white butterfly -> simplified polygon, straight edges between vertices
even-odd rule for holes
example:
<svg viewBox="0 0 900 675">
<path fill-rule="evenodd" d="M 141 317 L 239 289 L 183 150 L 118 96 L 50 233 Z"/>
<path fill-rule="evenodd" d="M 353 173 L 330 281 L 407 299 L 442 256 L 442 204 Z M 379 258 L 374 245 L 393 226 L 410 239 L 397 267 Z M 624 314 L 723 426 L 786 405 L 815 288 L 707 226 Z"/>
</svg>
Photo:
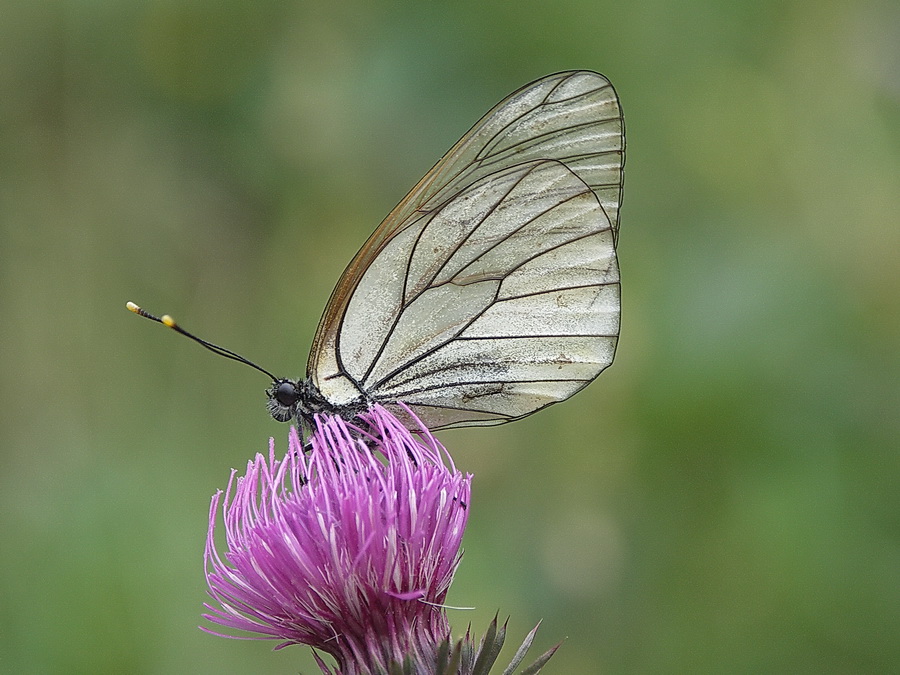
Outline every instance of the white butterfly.
<svg viewBox="0 0 900 675">
<path fill-rule="evenodd" d="M 441 159 L 383 221 L 342 274 L 317 329 L 304 381 L 276 378 L 268 393 L 270 411 L 275 419 L 309 425 L 315 412 L 330 412 L 350 418 L 376 402 L 387 406 L 403 418 L 402 401 L 431 429 L 501 423 L 517 419 L 572 396 L 612 363 L 619 333 L 620 293 L 616 246 L 624 160 L 624 124 L 616 93 L 607 78 L 587 70 L 549 75 L 516 91 L 491 110 Z M 231 358 L 247 362 L 233 353 L 200 341 Z M 162 321 L 184 333 L 168 316 Z"/>
</svg>

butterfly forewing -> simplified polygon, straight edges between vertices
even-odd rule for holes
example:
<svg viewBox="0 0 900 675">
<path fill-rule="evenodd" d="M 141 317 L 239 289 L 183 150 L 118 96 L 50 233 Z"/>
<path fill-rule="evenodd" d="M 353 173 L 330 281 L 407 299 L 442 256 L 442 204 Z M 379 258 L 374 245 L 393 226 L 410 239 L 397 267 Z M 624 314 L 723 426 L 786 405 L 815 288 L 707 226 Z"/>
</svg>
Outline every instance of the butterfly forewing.
<svg viewBox="0 0 900 675">
<path fill-rule="evenodd" d="M 555 74 L 525 87 L 499 104 L 462 138 L 389 215 L 343 273 L 319 325 L 307 373 L 326 399 L 339 406 L 363 397 L 387 404 L 405 402 L 431 428 L 472 424 L 495 424 L 523 416 L 576 393 L 612 362 L 618 333 L 619 291 L 615 245 L 624 156 L 624 130 L 615 92 L 604 77 L 587 71 Z"/>
</svg>

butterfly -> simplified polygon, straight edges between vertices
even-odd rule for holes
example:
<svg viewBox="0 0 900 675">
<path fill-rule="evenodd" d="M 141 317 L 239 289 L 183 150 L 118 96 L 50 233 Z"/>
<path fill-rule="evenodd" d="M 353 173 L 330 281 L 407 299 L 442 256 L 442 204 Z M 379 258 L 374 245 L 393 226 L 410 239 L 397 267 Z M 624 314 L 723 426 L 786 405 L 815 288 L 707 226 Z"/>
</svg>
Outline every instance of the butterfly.
<svg viewBox="0 0 900 675">
<path fill-rule="evenodd" d="M 295 421 L 309 429 L 316 413 L 336 414 L 350 419 L 377 402 L 406 418 L 401 402 L 430 429 L 499 424 L 521 418 L 576 394 L 612 363 L 618 341 L 620 317 L 620 285 L 616 249 L 624 167 L 624 121 L 616 92 L 607 78 L 591 71 L 568 71 L 547 76 L 518 89 L 490 110 L 453 146 L 386 217 L 343 272 L 318 324 L 304 379 L 279 378 L 242 357 L 186 332 L 169 317 L 156 318 L 130 302 L 127 308 L 177 330 L 219 354 L 249 364 L 273 378 L 267 393 L 269 413 L 278 421 Z"/>
</svg>

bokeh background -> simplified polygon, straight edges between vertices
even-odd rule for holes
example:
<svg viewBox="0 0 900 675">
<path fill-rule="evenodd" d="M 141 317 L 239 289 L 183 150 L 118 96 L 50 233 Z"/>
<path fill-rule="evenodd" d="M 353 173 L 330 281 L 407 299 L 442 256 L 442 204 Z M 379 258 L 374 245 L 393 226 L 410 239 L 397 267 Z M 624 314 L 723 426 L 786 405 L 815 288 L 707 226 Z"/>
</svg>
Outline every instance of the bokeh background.
<svg viewBox="0 0 900 675">
<path fill-rule="evenodd" d="M 264 413 L 264 379 L 124 310 L 133 300 L 282 374 L 300 375 L 320 312 L 341 270 L 379 221 L 445 150 L 500 98 L 533 79 L 561 69 L 594 68 L 613 79 L 626 111 L 628 155 L 620 247 L 624 299 L 622 336 L 615 366 L 573 400 L 510 426 L 442 434 L 460 466 L 476 475 L 466 554 L 448 601 L 477 609 L 451 613 L 455 631 L 483 630 L 495 612 L 511 616 L 509 646 L 543 618 L 534 655 L 565 639 L 547 673 L 900 673 L 900 9 L 892 0 L 740 2 L 291 2 L 284 0 L 95 0 L 22 3 L 2 0 L 0 21 L 0 673 L 316 673 L 305 647 L 271 652 L 272 643 L 222 640 L 196 629 L 205 593 L 201 557 L 210 495 L 273 435 L 284 448 L 285 430 Z"/>
</svg>

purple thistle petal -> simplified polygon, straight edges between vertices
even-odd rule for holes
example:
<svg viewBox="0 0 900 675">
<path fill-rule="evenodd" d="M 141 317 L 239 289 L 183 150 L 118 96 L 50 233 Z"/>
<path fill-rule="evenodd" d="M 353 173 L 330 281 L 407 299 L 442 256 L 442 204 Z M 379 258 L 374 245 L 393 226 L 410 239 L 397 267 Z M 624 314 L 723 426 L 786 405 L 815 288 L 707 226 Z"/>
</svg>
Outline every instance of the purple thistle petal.
<svg viewBox="0 0 900 675">
<path fill-rule="evenodd" d="M 252 633 L 248 636 L 206 631 L 228 637 L 283 640 L 282 645 L 304 643 L 336 657 L 339 672 L 346 674 L 384 668 L 392 660 L 433 654 L 441 642 L 449 637 L 449 626 L 442 605 L 460 558 L 460 546 L 467 519 L 471 477 L 457 471 L 446 451 L 424 427 L 414 435 L 384 407 L 376 406 L 350 424 L 338 417 L 318 416 L 307 454 L 295 429 L 289 435 L 289 453 L 279 461 L 271 440 L 268 459 L 259 453 L 241 478 L 233 471 L 223 499 L 221 491 L 212 497 L 205 557 L 206 577 L 213 602 L 204 618 L 227 629 Z M 225 526 L 225 553 L 221 556 L 215 544 L 216 518 L 220 506 Z"/>
</svg>

